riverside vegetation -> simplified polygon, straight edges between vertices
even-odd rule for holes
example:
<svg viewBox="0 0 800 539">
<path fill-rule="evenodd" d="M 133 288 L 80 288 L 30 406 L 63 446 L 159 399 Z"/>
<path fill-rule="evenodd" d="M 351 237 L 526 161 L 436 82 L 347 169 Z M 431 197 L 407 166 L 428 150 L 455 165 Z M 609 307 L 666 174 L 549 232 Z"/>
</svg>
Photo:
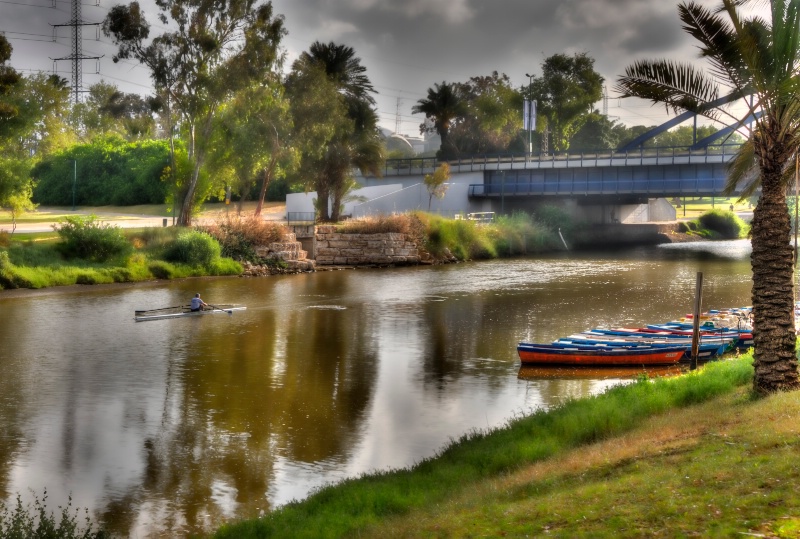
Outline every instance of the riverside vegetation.
<svg viewBox="0 0 800 539">
<path fill-rule="evenodd" d="M 149 228 L 124 230 L 100 221 L 97 217 L 68 216 L 55 227 L 53 234 L 15 235 L 0 232 L 0 288 L 37 288 L 77 284 L 99 284 L 214 275 L 242 275 L 242 261 L 280 266 L 280 261 L 258 259 L 255 247 L 280 240 L 287 230 L 282 224 L 254 218 L 222 218 L 210 226 L 187 228 Z M 479 225 L 471 221 L 447 219 L 422 212 L 345 222 L 339 226 L 344 233 L 397 232 L 406 233 L 419 245 L 441 260 L 483 259 L 548 251 L 559 248 L 558 227 L 568 236 L 576 228 L 562 210 L 546 207 L 535 217 L 522 213 L 500 218 L 493 224 Z"/>
<path fill-rule="evenodd" d="M 282 224 L 254 218 L 221 218 L 210 226 L 189 228 L 149 228 L 124 230 L 100 221 L 97 217 L 68 216 L 50 233 L 12 235 L 0 231 L 0 288 L 37 288 L 78 284 L 101 284 L 203 276 L 242 275 L 244 261 L 268 265 L 281 269 L 282 261 L 259 259 L 255 247 L 280 240 L 287 230 Z M 534 215 L 520 212 L 498 217 L 494 223 L 480 224 L 466 220 L 456 220 L 422 212 L 345 221 L 337 226 L 344 233 L 370 233 L 393 232 L 404 233 L 439 261 L 486 259 L 547 252 L 562 249 L 562 235 L 568 243 L 579 234 L 582 227 L 558 207 L 543 207 Z M 681 226 L 686 235 L 700 239 L 732 239 L 746 235 L 749 227 L 731 211 L 713 210 Z"/>
</svg>

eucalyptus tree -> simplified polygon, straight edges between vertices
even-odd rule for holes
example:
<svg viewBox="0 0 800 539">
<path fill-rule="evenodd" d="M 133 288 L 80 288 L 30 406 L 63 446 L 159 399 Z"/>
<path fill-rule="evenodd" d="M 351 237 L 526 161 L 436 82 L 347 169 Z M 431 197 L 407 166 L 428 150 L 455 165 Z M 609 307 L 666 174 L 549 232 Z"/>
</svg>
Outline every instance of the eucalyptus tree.
<svg viewBox="0 0 800 539">
<path fill-rule="evenodd" d="M 420 125 L 420 133 L 438 133 L 441 139 L 441 148 L 438 156 L 444 159 L 451 157 L 456 153 L 449 141 L 449 134 L 454 122 L 465 113 L 465 103 L 461 93 L 461 89 L 459 83 L 448 83 L 444 80 L 441 84 L 435 83 L 433 88 L 428 88 L 427 97 L 419 100 L 412 108 L 412 113 L 425 115 L 426 119 L 431 120 L 433 124 L 424 123 Z"/>
<path fill-rule="evenodd" d="M 316 42 L 295 61 L 286 83 L 291 98 L 296 141 L 302 148 L 302 168 L 307 178 L 312 178 L 317 195 L 318 211 L 322 220 L 338 220 L 343 198 L 353 186 L 352 171 L 356 167 L 363 173 L 380 175 L 385 156 L 385 151 L 377 126 L 377 114 L 374 108 L 375 101 L 371 94 L 375 91 L 366 75 L 366 69 L 351 47 L 329 43 Z M 332 209 L 328 206 L 332 196 Z"/>
<path fill-rule="evenodd" d="M 166 93 L 166 117 L 171 117 L 172 106 L 179 116 L 189 155 L 193 165 L 191 175 L 185 186 L 178 224 L 191 225 L 192 212 L 197 201 L 196 189 L 206 157 L 214 118 L 223 103 L 236 91 L 266 78 L 278 69 L 282 60 L 279 45 L 285 33 L 282 16 L 273 16 L 272 2 L 260 3 L 256 0 L 156 0 L 160 23 L 172 28 L 148 42 L 151 27 L 137 2 L 112 8 L 103 23 L 103 32 L 119 47 L 114 59 L 134 58 L 150 69 L 152 79 L 157 91 Z"/>
<path fill-rule="evenodd" d="M 228 170 L 239 199 L 238 212 L 242 211 L 242 204 L 255 182 L 259 182 L 259 193 L 254 216 L 260 216 L 270 182 L 278 175 L 296 166 L 299 153 L 290 143 L 292 125 L 288 100 L 284 95 L 284 88 L 276 81 L 259 83 L 238 92 L 224 107 L 216 120 L 213 149 L 211 153 L 212 168 L 218 171 Z"/>
<path fill-rule="evenodd" d="M 594 60 L 585 53 L 577 53 L 572 56 L 564 54 L 556 54 L 545 59 L 542 65 L 542 74 L 531 79 L 530 88 L 531 98 L 537 101 L 537 115 L 544 118 L 546 126 L 552 132 L 553 151 L 566 151 L 569 147 L 570 139 L 582 126 L 592 111 L 592 106 L 602 98 L 603 77 L 594 70 Z"/>
<path fill-rule="evenodd" d="M 748 126 L 724 103 L 737 102 L 755 117 L 748 139 L 731 165 L 728 186 L 730 192 L 738 185 L 746 185 L 745 195 L 760 187 L 761 193 L 754 211 L 751 233 L 753 282 L 752 295 L 754 326 L 754 388 L 759 393 L 798 389 L 793 284 L 794 255 L 790 240 L 790 224 L 787 206 L 787 191 L 800 143 L 800 0 L 774 0 L 770 2 L 768 19 L 757 15 L 747 16 L 740 11 L 748 0 L 723 0 L 717 10 L 711 10 L 696 2 L 680 3 L 678 10 L 684 29 L 699 42 L 700 57 L 710 62 L 711 72 L 707 73 L 691 64 L 666 60 L 638 61 L 626 69 L 617 86 L 622 95 L 644 98 L 677 111 L 689 110 L 716 120 L 725 119 L 744 129 Z"/>
</svg>

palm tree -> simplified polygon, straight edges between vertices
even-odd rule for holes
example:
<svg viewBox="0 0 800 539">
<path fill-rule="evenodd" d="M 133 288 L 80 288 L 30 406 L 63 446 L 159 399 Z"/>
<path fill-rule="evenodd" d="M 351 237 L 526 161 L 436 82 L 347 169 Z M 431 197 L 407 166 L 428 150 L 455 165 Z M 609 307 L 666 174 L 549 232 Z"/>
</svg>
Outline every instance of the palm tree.
<svg viewBox="0 0 800 539">
<path fill-rule="evenodd" d="M 314 42 L 308 52 L 302 53 L 293 68 L 297 72 L 309 72 L 314 69 L 322 70 L 341 96 L 346 114 L 346 125 L 338 124 L 332 127 L 333 134 L 328 140 L 324 153 L 315 162 L 316 187 L 321 220 L 338 220 L 342 200 L 353 185 L 351 172 L 354 167 L 364 173 L 381 174 L 381 167 L 385 159 L 385 153 L 377 130 L 378 117 L 374 109 L 375 101 L 370 94 L 376 92 L 365 74 L 366 70 L 352 48 L 331 42 L 326 44 Z M 333 196 L 333 207 L 328 211 L 328 196 Z"/>
<path fill-rule="evenodd" d="M 364 100 L 373 105 L 375 101 L 371 94 L 376 92 L 366 74 L 366 68 L 361 63 L 360 58 L 356 57 L 354 48 L 343 45 L 338 45 L 332 42 L 326 44 L 316 41 L 310 47 L 308 52 L 303 52 L 300 57 L 301 61 L 313 63 L 323 67 L 328 77 L 337 85 L 348 100 Z"/>
<path fill-rule="evenodd" d="M 433 120 L 433 129 L 441 136 L 441 146 L 440 155 L 445 158 L 453 152 L 449 144 L 448 135 L 453 121 L 464 113 L 465 104 L 457 84 L 443 81 L 441 84 L 435 83 L 433 88 L 427 88 L 427 99 L 421 99 L 412 108 L 412 114 L 425 114 L 426 118 Z M 422 124 L 420 128 L 421 134 L 429 130 L 426 124 Z"/>
<path fill-rule="evenodd" d="M 758 16 L 744 17 L 738 8 L 755 0 L 722 0 L 721 7 L 713 12 L 694 2 L 679 5 L 679 14 L 685 30 L 700 43 L 701 57 L 711 62 L 712 72 L 710 76 L 690 65 L 664 61 L 640 61 L 627 68 L 616 88 L 626 97 L 634 96 L 664 104 L 676 111 L 689 110 L 716 120 L 728 117 L 744 128 L 743 122 L 733 117 L 727 104 L 734 100 L 742 102 L 756 118 L 747 141 L 730 167 L 729 190 L 744 181 L 751 191 L 760 185 L 761 194 L 753 215 L 751 261 L 753 273 L 752 301 L 754 320 L 755 362 L 754 390 L 760 394 L 800 388 L 797 367 L 793 296 L 793 274 L 794 258 L 790 240 L 790 225 L 786 194 L 795 156 L 800 145 L 800 75 L 798 71 L 800 47 L 800 0 L 771 0 L 769 21 Z"/>
</svg>

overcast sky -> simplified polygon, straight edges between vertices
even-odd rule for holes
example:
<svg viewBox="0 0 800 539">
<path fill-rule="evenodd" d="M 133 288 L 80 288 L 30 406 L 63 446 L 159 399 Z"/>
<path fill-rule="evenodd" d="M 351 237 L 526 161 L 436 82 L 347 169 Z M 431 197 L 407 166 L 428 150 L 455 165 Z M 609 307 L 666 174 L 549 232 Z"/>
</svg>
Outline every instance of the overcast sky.
<svg viewBox="0 0 800 539">
<path fill-rule="evenodd" d="M 422 116 L 411 115 L 411 108 L 434 83 L 466 81 L 470 76 L 487 75 L 495 70 L 508 75 L 515 86 L 528 84 L 526 73 L 540 75 L 542 60 L 556 53 L 586 53 L 595 60 L 595 69 L 605 78 L 608 91 L 608 115 L 628 125 L 653 125 L 665 120 L 664 108 L 639 101 L 617 99 L 613 87 L 626 66 L 638 59 L 670 58 L 695 61 L 697 54 L 696 44 L 681 28 L 677 13 L 678 1 L 666 0 L 273 0 L 274 13 L 284 15 L 288 35 L 283 42 L 290 63 L 315 40 L 353 46 L 378 93 L 376 97 L 382 127 L 408 135 L 418 135 Z M 52 25 L 68 23 L 71 18 L 71 0 L 0 0 L 0 33 L 4 33 L 14 48 L 11 65 L 25 72 L 58 70 L 66 79 L 71 77 L 71 62 L 52 60 L 70 56 L 70 27 L 57 28 L 54 42 Z M 102 60 L 83 61 L 83 88 L 101 80 L 118 85 L 123 91 L 147 94 L 150 90 L 149 72 L 132 61 L 115 65 L 111 59 L 115 49 L 104 36 L 97 40 L 95 26 L 82 27 L 84 56 L 103 56 Z M 83 22 L 100 22 L 117 1 L 99 0 L 100 5 L 81 4 Z M 156 10 L 148 0 L 140 1 L 151 23 L 156 23 Z M 154 24 L 150 35 L 164 30 Z M 603 111 L 603 102 L 597 102 L 596 108 Z"/>
</svg>

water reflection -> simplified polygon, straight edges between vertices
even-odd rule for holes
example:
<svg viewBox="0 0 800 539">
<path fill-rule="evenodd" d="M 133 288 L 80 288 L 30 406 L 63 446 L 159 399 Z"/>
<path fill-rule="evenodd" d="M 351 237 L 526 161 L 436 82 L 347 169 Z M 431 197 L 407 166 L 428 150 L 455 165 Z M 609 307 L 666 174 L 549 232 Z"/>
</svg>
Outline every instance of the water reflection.
<svg viewBox="0 0 800 539">
<path fill-rule="evenodd" d="M 644 375 L 650 378 L 674 376 L 684 373 L 686 368 L 678 365 L 673 366 L 625 367 L 601 367 L 579 366 L 535 366 L 525 365 L 520 367 L 518 374 L 518 378 L 526 380 L 542 380 L 563 379 L 567 380 L 580 379 L 602 380 L 615 379 L 623 380 L 637 378 Z"/>
<path fill-rule="evenodd" d="M 665 321 L 691 309 L 696 271 L 705 271 L 705 304 L 720 307 L 749 303 L 749 262 L 744 258 L 694 258 L 656 250 L 511 260 L 395 270 L 334 272 L 260 279 L 214 279 L 113 287 L 81 287 L 26 294 L 0 294 L 0 492 L 6 498 L 47 490 L 50 502 L 63 505 L 71 492 L 76 506 L 87 507 L 113 532 L 142 536 L 179 536 L 215 528 L 226 519 L 256 516 L 326 483 L 372 470 L 411 466 L 467 431 L 498 426 L 515 415 L 602 390 L 639 374 L 520 370 L 515 346 L 520 340 L 546 342 L 590 327 Z M 245 303 L 249 309 L 232 315 L 133 323 L 133 310 L 183 303 L 199 289 L 208 302 Z"/>
</svg>

